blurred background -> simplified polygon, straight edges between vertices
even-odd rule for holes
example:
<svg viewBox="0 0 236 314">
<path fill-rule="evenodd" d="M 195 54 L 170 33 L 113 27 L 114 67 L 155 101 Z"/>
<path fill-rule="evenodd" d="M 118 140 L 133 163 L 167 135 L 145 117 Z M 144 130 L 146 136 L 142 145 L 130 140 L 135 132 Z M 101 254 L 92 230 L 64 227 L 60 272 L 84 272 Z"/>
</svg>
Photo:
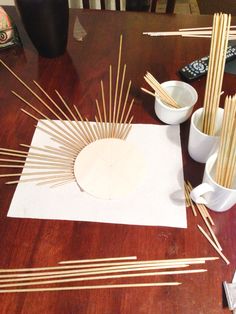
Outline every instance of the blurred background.
<svg viewBox="0 0 236 314">
<path fill-rule="evenodd" d="M 222 1 L 212 0 L 176 0 L 175 6 L 174 13 L 181 14 L 212 14 L 216 12 L 231 13 L 232 15 L 236 15 L 236 0 L 226 0 Z M 157 12 L 164 13 L 166 8 L 166 0 L 158 0 L 157 8 Z M 151 2 L 151 0 L 120 0 L 122 9 L 126 8 L 125 7 L 125 3 L 131 2 L 129 3 L 135 2 L 139 4 L 143 1 L 144 2 Z M 82 0 L 69 0 L 70 6 L 73 7 L 82 7 Z M 14 5 L 14 0 L 0 0 L 0 5 Z M 91 5 L 95 8 L 99 8 L 98 1 L 96 0 L 90 0 Z M 107 0 L 107 5 L 112 9 L 114 0 Z"/>
</svg>

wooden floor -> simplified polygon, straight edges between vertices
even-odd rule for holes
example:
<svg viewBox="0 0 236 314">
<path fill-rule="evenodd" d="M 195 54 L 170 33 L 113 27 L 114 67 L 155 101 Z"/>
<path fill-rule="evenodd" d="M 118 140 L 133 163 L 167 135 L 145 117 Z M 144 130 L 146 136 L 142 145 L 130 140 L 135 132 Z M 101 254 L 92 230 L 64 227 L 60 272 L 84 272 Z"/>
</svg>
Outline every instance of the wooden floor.
<svg viewBox="0 0 236 314">
<path fill-rule="evenodd" d="M 175 10 L 174 13 L 179 14 L 200 14 L 199 8 L 198 5 L 197 0 L 176 0 Z M 165 12 L 166 6 L 166 0 L 159 0 L 157 6 L 157 12 L 160 13 Z"/>
</svg>

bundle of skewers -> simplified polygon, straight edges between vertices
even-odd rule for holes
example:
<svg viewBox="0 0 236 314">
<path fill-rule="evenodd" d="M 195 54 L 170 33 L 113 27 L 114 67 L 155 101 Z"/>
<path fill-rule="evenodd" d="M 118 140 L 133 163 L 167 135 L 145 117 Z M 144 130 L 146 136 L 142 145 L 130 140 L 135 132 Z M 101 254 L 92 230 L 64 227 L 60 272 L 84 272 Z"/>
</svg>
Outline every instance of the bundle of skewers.
<svg viewBox="0 0 236 314">
<path fill-rule="evenodd" d="M 231 16 L 226 14 L 215 14 L 213 22 L 213 28 L 210 51 L 209 62 L 205 92 L 203 110 L 203 122 L 202 129 L 203 133 L 210 135 L 215 135 L 215 126 L 218 108 L 219 106 L 222 86 L 226 56 L 227 46 L 229 37 L 229 33 L 231 18 Z"/>
<path fill-rule="evenodd" d="M 141 90 L 155 97 L 159 97 L 167 106 L 178 109 L 179 108 L 181 107 L 165 90 L 161 85 L 155 78 L 151 73 L 147 72 L 145 76 L 144 77 L 145 80 L 154 91 L 153 93 L 152 91 L 145 89 L 147 88 L 142 87 Z"/>
<path fill-rule="evenodd" d="M 222 130 L 220 138 L 220 144 L 216 164 L 216 168 L 215 181 L 219 184 L 227 188 L 233 188 L 234 178 L 235 180 L 236 166 L 236 94 L 232 97 L 230 96 L 225 98 L 224 114 L 223 119 Z"/>
<path fill-rule="evenodd" d="M 226 264 L 228 265 L 231 263 L 223 253 L 223 250 L 214 232 L 212 227 L 216 225 L 215 224 L 208 210 L 204 204 L 202 204 L 194 203 L 190 196 L 190 194 L 193 188 L 191 183 L 188 180 L 184 185 L 185 189 L 185 193 L 186 207 L 191 207 L 193 214 L 196 218 L 198 212 L 199 212 L 207 230 L 206 232 L 203 227 L 198 224 L 198 226 L 197 224 L 198 229 L 208 242 L 215 250 Z"/>
<path fill-rule="evenodd" d="M 125 140 L 131 130 L 133 117 L 131 113 L 135 99 L 129 100 L 131 85 L 131 80 L 125 85 L 126 71 L 126 64 L 122 65 L 122 48 L 123 38 L 121 34 L 118 54 L 117 67 L 115 71 L 111 64 L 109 67 L 109 77 L 108 96 L 106 98 L 104 84 L 101 80 L 101 100 L 96 99 L 96 105 L 97 113 L 94 118 L 94 122 L 90 121 L 80 113 L 78 106 L 74 105 L 70 106 L 58 91 L 54 90 L 58 99 L 56 101 L 38 82 L 33 81 L 34 85 L 39 91 L 33 89 L 16 74 L 4 61 L 0 59 L 0 65 L 15 77 L 45 109 L 41 111 L 38 107 L 15 91 L 11 92 L 30 110 L 21 109 L 25 114 L 37 122 L 36 128 L 51 137 L 55 145 L 43 147 L 27 145 L 23 143 L 19 144 L 25 149 L 20 149 L 0 148 L 0 168 L 13 169 L 20 169 L 20 171 L 0 174 L 0 178 L 11 178 L 6 184 L 14 184 L 26 182 L 35 182 L 39 185 L 49 185 L 53 187 L 76 181 L 74 173 L 74 162 L 81 150 L 91 143 L 104 138 L 117 138 Z M 45 110 L 50 112 L 46 115 Z M 1 156 L 7 156 L 5 159 Z"/>
<path fill-rule="evenodd" d="M 168 36 L 179 36 L 183 37 L 202 38 L 212 38 L 213 32 L 213 27 L 201 27 L 199 28 L 182 28 L 176 31 L 147 32 L 143 32 L 144 35 L 147 35 L 155 37 Z M 235 40 L 236 38 L 236 26 L 231 26 L 229 29 L 229 40 Z"/>
<path fill-rule="evenodd" d="M 193 265 L 204 264 L 208 261 L 215 261 L 217 257 L 184 258 L 180 259 L 154 260 L 136 261 L 136 256 L 128 257 L 116 257 L 96 259 L 64 261 L 60 262 L 61 265 L 46 267 L 28 268 L 0 269 L 0 293 L 36 292 L 48 291 L 83 290 L 120 288 L 149 287 L 176 286 L 182 283 L 174 281 L 161 281 L 136 283 L 128 282 L 114 284 L 114 279 L 130 279 L 136 277 L 140 277 L 144 278 L 151 277 L 157 277 L 193 274 L 207 272 L 205 268 L 195 269 L 185 269 Z M 96 281 L 105 280 L 105 283 L 98 285 L 88 285 L 84 284 L 77 286 L 71 284 L 77 282 Z M 67 283 L 67 286 L 53 286 L 56 284 L 63 284 Z"/>
</svg>

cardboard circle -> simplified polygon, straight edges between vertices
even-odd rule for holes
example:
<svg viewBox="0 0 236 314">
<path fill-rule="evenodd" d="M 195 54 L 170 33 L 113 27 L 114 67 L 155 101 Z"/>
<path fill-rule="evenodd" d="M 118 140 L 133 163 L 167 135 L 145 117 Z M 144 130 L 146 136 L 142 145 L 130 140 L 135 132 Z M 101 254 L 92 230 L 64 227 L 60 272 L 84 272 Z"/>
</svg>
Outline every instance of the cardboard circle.
<svg viewBox="0 0 236 314">
<path fill-rule="evenodd" d="M 80 152 L 75 161 L 74 166 L 74 174 L 77 182 L 81 189 L 93 196 L 104 199 L 120 199 L 135 190 L 144 176 L 146 171 L 145 162 L 142 153 L 132 144 L 124 140 L 111 138 L 98 140 L 88 145 Z"/>
</svg>

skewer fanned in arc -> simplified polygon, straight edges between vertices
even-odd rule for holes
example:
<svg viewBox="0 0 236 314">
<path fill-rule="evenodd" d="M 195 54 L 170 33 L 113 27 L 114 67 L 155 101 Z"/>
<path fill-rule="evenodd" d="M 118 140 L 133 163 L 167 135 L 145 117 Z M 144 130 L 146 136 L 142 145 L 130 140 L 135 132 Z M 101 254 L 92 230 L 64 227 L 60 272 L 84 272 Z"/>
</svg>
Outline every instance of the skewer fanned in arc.
<svg viewBox="0 0 236 314">
<path fill-rule="evenodd" d="M 59 105 L 46 91 L 38 82 L 32 81 L 43 95 L 42 98 L 18 76 L 4 61 L 0 59 L 0 63 L 42 104 L 57 121 L 50 117 L 15 91 L 11 91 L 19 100 L 28 106 L 29 110 L 21 109 L 24 113 L 37 122 L 36 128 L 50 136 L 57 146 L 38 147 L 25 144 L 20 144 L 30 151 L 26 151 L 0 148 L 0 155 L 4 155 L 9 157 L 0 159 L 0 168 L 24 168 L 23 172 L 1 174 L 0 177 L 5 177 L 9 178 L 22 176 L 22 179 L 8 181 L 7 184 L 13 184 L 23 182 L 35 182 L 39 184 L 52 184 L 55 186 L 76 180 L 73 167 L 75 160 L 78 155 L 87 145 L 101 139 L 110 138 L 114 138 L 125 140 L 130 132 L 132 119 L 131 112 L 133 104 L 133 100 L 128 104 L 131 82 L 131 80 L 125 88 L 126 63 L 121 71 L 122 50 L 122 36 L 121 34 L 118 55 L 117 67 L 115 77 L 112 65 L 109 66 L 108 95 L 108 104 L 105 100 L 105 89 L 103 81 L 101 81 L 101 104 L 96 100 L 97 115 L 95 117 L 95 122 L 92 122 L 87 119 L 82 117 L 77 106 L 70 107 L 63 96 L 56 89 L 55 92 L 61 104 Z M 113 89 L 113 77 L 115 81 Z"/>
</svg>

